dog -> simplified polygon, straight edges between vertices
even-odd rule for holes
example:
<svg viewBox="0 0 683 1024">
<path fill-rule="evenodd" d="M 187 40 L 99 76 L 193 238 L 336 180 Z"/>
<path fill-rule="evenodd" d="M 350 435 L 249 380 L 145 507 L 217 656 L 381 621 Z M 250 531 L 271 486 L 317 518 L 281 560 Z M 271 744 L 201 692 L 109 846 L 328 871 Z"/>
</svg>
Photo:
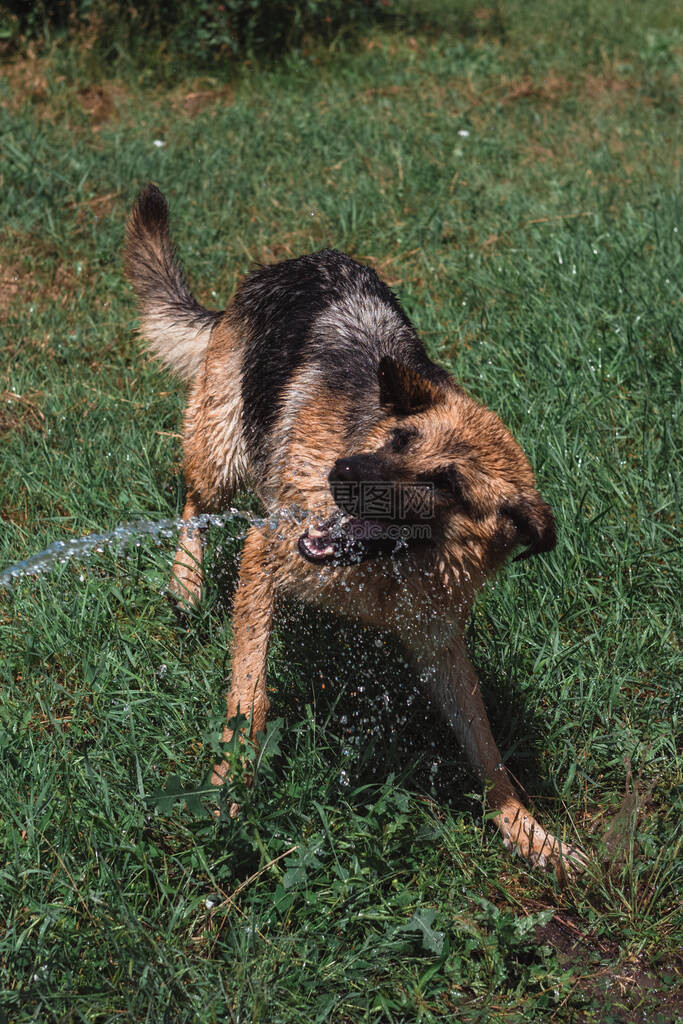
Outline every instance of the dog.
<svg viewBox="0 0 683 1024">
<path fill-rule="evenodd" d="M 277 602 L 290 599 L 312 602 L 340 616 L 394 632 L 481 779 L 505 844 L 533 865 L 555 869 L 559 880 L 586 867 L 586 855 L 545 831 L 521 802 L 493 738 L 476 674 L 465 649 L 465 627 L 476 593 L 518 545 L 521 559 L 551 551 L 557 541 L 553 512 L 538 493 L 528 459 L 496 414 L 470 397 L 446 371 L 431 361 L 396 296 L 372 269 L 330 249 L 252 270 L 224 312 L 207 311 L 192 298 L 170 239 L 168 206 L 162 193 L 151 184 L 140 193 L 126 228 L 125 269 L 138 298 L 142 335 L 150 352 L 190 385 L 183 432 L 186 501 L 170 587 L 185 607 L 201 600 L 203 532 L 190 526 L 198 515 L 224 510 L 239 485 L 250 485 L 270 515 L 280 515 L 276 530 L 254 524 L 245 537 L 233 614 L 234 651 L 231 683 L 226 697 L 228 723 L 246 715 L 252 737 L 265 730 L 269 704 L 266 687 L 267 650 Z M 222 785 L 229 770 L 225 762 L 215 765 L 212 782 Z M 226 724 L 223 740 L 229 742 L 233 730 Z"/>
</svg>

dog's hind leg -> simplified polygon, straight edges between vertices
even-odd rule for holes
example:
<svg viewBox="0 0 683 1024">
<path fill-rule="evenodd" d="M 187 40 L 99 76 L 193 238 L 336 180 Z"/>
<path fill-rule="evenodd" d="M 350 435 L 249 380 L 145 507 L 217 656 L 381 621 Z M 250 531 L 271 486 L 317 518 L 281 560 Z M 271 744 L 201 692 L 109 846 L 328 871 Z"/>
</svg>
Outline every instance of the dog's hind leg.
<svg viewBox="0 0 683 1024">
<path fill-rule="evenodd" d="M 183 525 L 180 529 L 177 549 L 172 568 L 169 591 L 180 606 L 188 608 L 198 604 L 201 599 L 203 583 L 203 531 L 196 523 L 200 510 L 195 498 L 188 494 L 183 511 Z"/>
<path fill-rule="evenodd" d="M 231 684 L 226 697 L 227 720 L 222 739 L 226 744 L 232 737 L 233 733 L 229 723 L 239 714 L 250 720 L 250 737 L 265 730 L 269 703 L 266 687 L 267 654 L 274 609 L 274 584 L 268 561 L 268 538 L 253 526 L 246 537 L 240 567 L 239 582 L 235 593 L 233 617 L 233 664 Z M 226 779 L 230 769 L 225 761 L 214 766 L 212 784 L 221 785 Z"/>
<path fill-rule="evenodd" d="M 469 761 L 477 771 L 487 787 L 487 799 L 491 807 L 498 812 L 492 820 L 502 834 L 507 847 L 518 851 L 530 864 L 542 867 L 553 866 L 560 880 L 587 867 L 588 859 L 578 848 L 565 844 L 543 829 L 521 802 L 504 765 L 493 736 L 481 695 L 478 678 L 462 646 L 457 644 L 444 651 L 437 660 L 437 670 L 431 682 L 431 689 L 440 707 L 455 731 Z"/>
<path fill-rule="evenodd" d="M 242 426 L 241 363 L 239 335 L 226 314 L 213 330 L 203 366 L 194 379 L 185 412 L 183 434 L 184 474 L 188 493 L 182 519 L 187 523 L 203 513 L 219 512 L 225 509 L 240 485 L 249 476 L 249 463 Z M 181 606 L 192 606 L 201 600 L 202 584 L 203 528 L 191 525 L 181 527 L 178 547 L 173 567 L 170 589 Z"/>
</svg>

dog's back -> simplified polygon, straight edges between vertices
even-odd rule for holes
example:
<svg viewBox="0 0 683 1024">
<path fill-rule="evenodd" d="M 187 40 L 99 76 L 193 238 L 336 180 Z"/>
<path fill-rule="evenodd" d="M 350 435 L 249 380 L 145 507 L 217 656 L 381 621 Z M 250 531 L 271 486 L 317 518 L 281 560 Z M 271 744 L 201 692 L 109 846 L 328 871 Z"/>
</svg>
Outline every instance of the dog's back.
<svg viewBox="0 0 683 1024">
<path fill-rule="evenodd" d="M 244 353 L 242 394 L 246 429 L 259 454 L 268 456 L 270 446 L 282 444 L 281 430 L 292 418 L 291 408 L 316 386 L 341 397 L 348 408 L 349 431 L 365 432 L 377 410 L 378 366 L 383 357 L 391 357 L 413 367 L 431 380 L 444 380 L 447 374 L 428 359 L 421 342 L 394 294 L 370 268 L 337 251 L 325 250 L 254 271 L 239 287 L 231 311 L 248 335 Z"/>
<path fill-rule="evenodd" d="M 430 360 L 396 296 L 372 269 L 335 250 L 325 250 L 252 271 L 240 285 L 229 308 L 222 313 L 204 309 L 191 295 L 169 236 L 167 201 L 156 187 L 148 186 L 140 195 L 128 223 L 126 241 L 126 271 L 137 293 L 141 312 L 141 332 L 151 352 L 179 376 L 193 384 L 186 419 L 186 456 L 192 464 L 192 436 L 202 432 L 202 465 L 215 450 L 223 464 L 222 494 L 248 479 L 254 485 L 272 483 L 273 469 L 301 404 L 317 387 L 342 397 L 347 410 L 345 442 L 364 435 L 378 414 L 378 367 L 382 359 L 389 356 L 437 384 L 447 382 L 448 374 Z"/>
</svg>

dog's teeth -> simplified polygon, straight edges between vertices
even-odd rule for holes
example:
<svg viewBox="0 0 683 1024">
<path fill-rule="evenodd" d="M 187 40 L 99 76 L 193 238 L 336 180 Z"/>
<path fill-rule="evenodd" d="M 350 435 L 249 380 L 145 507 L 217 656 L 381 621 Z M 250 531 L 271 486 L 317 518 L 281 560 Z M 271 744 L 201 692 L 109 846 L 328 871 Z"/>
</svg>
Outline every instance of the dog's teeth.
<svg viewBox="0 0 683 1024">
<path fill-rule="evenodd" d="M 325 532 L 320 530 L 315 527 L 309 527 L 308 532 L 308 536 L 313 538 L 317 538 L 317 539 L 325 537 Z"/>
</svg>

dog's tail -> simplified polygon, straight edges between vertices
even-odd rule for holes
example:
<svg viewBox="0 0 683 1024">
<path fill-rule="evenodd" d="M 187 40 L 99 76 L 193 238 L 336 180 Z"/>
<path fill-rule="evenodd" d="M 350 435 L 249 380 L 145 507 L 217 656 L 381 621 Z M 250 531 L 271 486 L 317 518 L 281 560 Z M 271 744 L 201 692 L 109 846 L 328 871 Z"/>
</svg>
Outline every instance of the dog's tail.
<svg viewBox="0 0 683 1024">
<path fill-rule="evenodd" d="M 202 363 L 212 329 L 223 313 L 205 310 L 193 297 L 186 282 L 169 235 L 169 213 L 166 199 L 159 189 L 150 184 L 140 193 L 127 224 L 125 248 L 126 273 L 137 294 L 141 319 L 140 331 L 152 353 L 182 378 L 189 380 L 196 374 Z"/>
</svg>

